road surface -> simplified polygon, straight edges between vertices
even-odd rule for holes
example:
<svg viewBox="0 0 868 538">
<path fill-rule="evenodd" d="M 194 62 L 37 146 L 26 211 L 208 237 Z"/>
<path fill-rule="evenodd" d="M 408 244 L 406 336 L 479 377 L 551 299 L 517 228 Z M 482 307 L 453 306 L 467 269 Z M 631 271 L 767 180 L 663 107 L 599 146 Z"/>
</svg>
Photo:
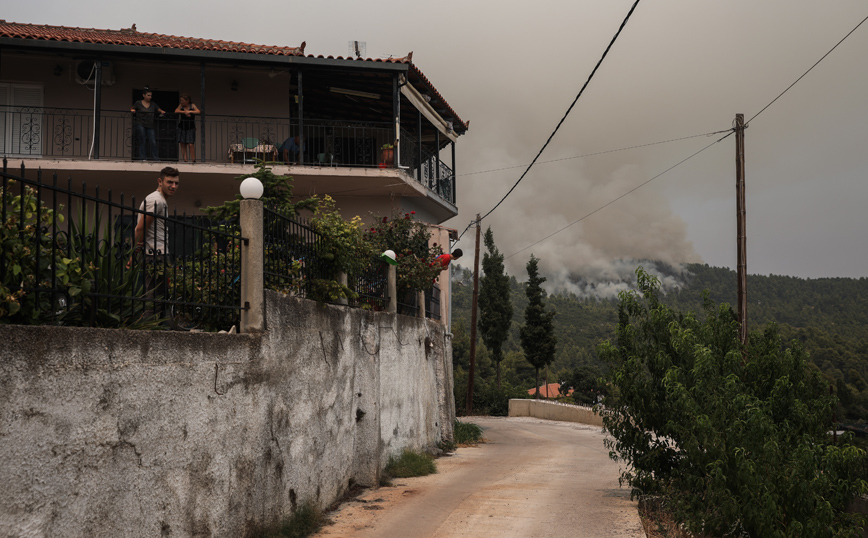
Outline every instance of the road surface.
<svg viewBox="0 0 868 538">
<path fill-rule="evenodd" d="M 317 538 L 519 538 L 560 536 L 598 538 L 645 538 L 635 503 L 629 500 L 629 491 L 618 486 L 619 465 L 609 459 L 600 428 L 581 424 L 526 418 L 470 417 L 462 420 L 475 423 L 484 428 L 485 443 L 475 447 L 460 448 L 452 455 L 437 460 L 438 473 L 427 477 L 394 480 L 392 487 L 369 490 L 329 515 L 334 524 L 320 531 Z"/>
</svg>

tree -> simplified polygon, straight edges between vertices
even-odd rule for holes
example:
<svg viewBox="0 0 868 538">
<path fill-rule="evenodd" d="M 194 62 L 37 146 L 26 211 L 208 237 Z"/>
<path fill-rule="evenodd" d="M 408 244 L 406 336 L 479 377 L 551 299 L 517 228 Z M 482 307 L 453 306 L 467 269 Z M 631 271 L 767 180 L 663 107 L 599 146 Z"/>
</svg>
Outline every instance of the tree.
<svg viewBox="0 0 868 538">
<path fill-rule="evenodd" d="M 547 279 L 538 275 L 538 259 L 532 255 L 526 266 L 529 278 L 525 292 L 529 302 L 525 310 L 525 325 L 521 327 L 520 334 L 521 346 L 528 362 L 535 368 L 536 384 L 537 390 L 535 398 L 539 399 L 539 370 L 548 365 L 554 360 L 556 344 L 554 333 L 553 320 L 555 313 L 546 311 L 543 301 L 547 294 L 540 285 Z"/>
<path fill-rule="evenodd" d="M 478 300 L 480 317 L 479 322 L 479 327 L 485 346 L 491 351 L 492 359 L 496 365 L 496 378 L 497 390 L 501 389 L 501 363 L 504 357 L 502 346 L 508 337 L 513 313 L 513 309 L 510 297 L 509 277 L 504 273 L 504 257 L 495 246 L 492 232 L 490 226 L 486 231 L 484 237 L 484 243 L 488 252 L 484 253 L 482 264 L 484 275 L 481 280 Z"/>
<path fill-rule="evenodd" d="M 727 303 L 716 307 L 706 296 L 703 320 L 692 312 L 677 312 L 658 300 L 659 281 L 638 268 L 638 292 L 621 292 L 616 344 L 603 343 L 598 351 L 610 367 L 610 379 L 618 401 L 607 398 L 604 425 L 613 437 L 606 442 L 615 458 L 627 463 L 621 478 L 638 494 L 664 494 L 677 520 L 693 533 L 712 536 L 824 537 L 854 536 L 864 517 L 846 512 L 848 502 L 868 490 L 859 470 L 866 463 L 866 453 L 853 446 L 833 445 L 828 434 L 834 400 L 820 374 L 811 368 L 798 342 L 785 349 L 773 325 L 752 333 L 744 349 L 738 338 L 739 323 Z"/>
</svg>

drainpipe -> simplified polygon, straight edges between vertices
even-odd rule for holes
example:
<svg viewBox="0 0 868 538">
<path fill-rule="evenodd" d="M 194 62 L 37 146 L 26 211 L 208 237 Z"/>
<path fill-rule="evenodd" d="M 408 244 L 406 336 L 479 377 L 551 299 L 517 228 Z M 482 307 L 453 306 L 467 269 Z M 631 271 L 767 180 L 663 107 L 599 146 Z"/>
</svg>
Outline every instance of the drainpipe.
<svg viewBox="0 0 868 538">
<path fill-rule="evenodd" d="M 100 117 L 101 101 L 102 71 L 102 62 L 99 58 L 95 63 L 95 79 L 94 102 L 94 115 L 93 138 L 92 159 L 99 159 L 100 135 L 100 127 L 101 115 Z"/>
<path fill-rule="evenodd" d="M 205 71 L 205 63 L 201 61 L 200 68 L 200 115 L 199 113 L 201 131 L 199 136 L 200 140 L 200 146 L 199 161 L 206 161 L 206 127 L 206 113 L 205 98 L 206 94 L 205 89 L 206 80 Z"/>
<path fill-rule="evenodd" d="M 299 127 L 300 144 L 298 163 L 303 166 L 304 162 L 304 149 L 306 145 L 306 141 L 304 135 L 304 119 L 303 106 L 304 102 L 303 97 L 303 85 L 302 81 L 303 77 L 303 73 L 300 69 L 298 72 L 298 105 Z"/>
</svg>

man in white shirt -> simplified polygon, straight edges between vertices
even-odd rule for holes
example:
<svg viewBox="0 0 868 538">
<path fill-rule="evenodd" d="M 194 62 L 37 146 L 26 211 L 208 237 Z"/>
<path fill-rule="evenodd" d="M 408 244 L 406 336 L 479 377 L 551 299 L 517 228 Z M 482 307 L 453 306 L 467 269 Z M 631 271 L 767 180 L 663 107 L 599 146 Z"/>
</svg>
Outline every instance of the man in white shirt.
<svg viewBox="0 0 868 538">
<path fill-rule="evenodd" d="M 174 195 L 179 185 L 179 171 L 172 167 L 166 167 L 161 170 L 157 189 L 146 197 L 139 208 L 141 212 L 135 230 L 135 250 L 127 265 L 129 269 L 132 265 L 134 256 L 139 253 L 144 253 L 145 271 L 145 286 L 146 296 L 153 301 L 165 300 L 167 287 L 166 278 L 169 270 L 167 266 L 169 253 L 167 228 L 168 208 L 167 198 Z M 152 304 L 148 310 L 155 314 L 162 313 L 163 305 Z"/>
</svg>

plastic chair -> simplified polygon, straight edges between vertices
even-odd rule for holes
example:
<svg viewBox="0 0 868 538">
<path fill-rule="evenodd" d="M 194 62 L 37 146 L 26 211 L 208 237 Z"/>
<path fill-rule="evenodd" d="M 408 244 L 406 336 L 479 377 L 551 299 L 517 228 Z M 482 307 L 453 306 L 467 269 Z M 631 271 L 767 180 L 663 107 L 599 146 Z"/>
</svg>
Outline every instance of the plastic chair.
<svg viewBox="0 0 868 538">
<path fill-rule="evenodd" d="M 251 150 L 255 156 L 254 148 L 255 150 L 260 144 L 259 138 L 249 137 L 241 140 L 243 150 L 242 161 L 245 164 L 255 163 L 255 158 L 248 159 L 247 155 L 247 151 Z"/>
<path fill-rule="evenodd" d="M 334 155 L 330 153 L 320 153 L 316 155 L 320 165 L 324 165 L 328 164 L 330 166 L 335 166 Z"/>
</svg>

